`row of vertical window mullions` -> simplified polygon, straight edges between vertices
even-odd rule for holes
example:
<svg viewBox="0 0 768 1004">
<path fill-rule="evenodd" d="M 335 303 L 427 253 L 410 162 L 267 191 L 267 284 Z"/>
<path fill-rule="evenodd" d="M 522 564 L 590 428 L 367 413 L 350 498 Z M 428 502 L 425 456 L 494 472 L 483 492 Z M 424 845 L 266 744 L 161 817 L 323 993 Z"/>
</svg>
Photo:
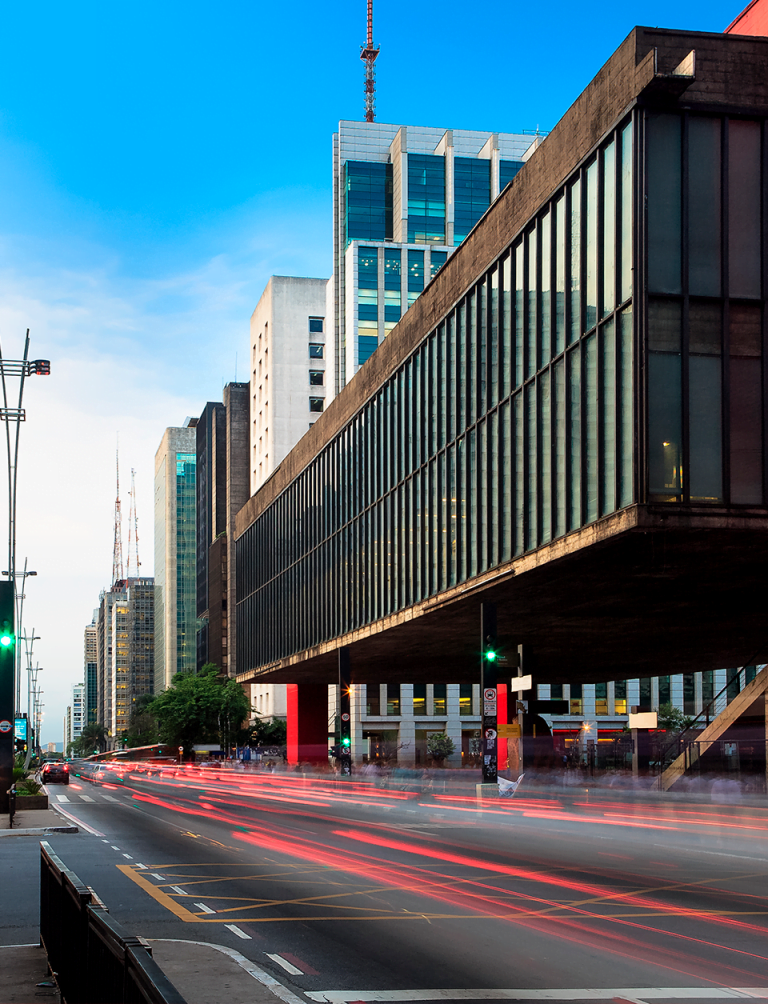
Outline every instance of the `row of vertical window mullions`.
<svg viewBox="0 0 768 1004">
<path fill-rule="evenodd" d="M 650 294 L 656 302 L 667 302 L 681 305 L 680 358 L 681 451 L 678 489 L 662 493 L 652 482 L 652 461 L 645 465 L 645 498 L 661 498 L 682 502 L 738 504 L 744 500 L 733 499 L 731 460 L 731 307 L 756 308 L 760 300 L 731 295 L 730 229 L 729 208 L 730 116 L 697 117 L 683 111 L 681 118 L 680 167 L 680 231 L 679 294 L 657 291 L 649 281 Z M 705 497 L 691 490 L 694 484 L 691 436 L 691 305 L 708 303 L 720 308 L 720 356 L 721 368 L 720 407 L 720 491 Z M 720 129 L 719 156 L 719 172 L 713 172 L 718 182 L 719 242 L 719 292 L 709 296 L 701 292 L 691 293 L 692 193 L 690 139 L 692 118 L 696 123 L 717 121 Z M 768 368 L 765 364 L 768 354 L 768 302 L 764 300 L 760 306 L 762 330 L 761 334 L 762 374 L 760 382 L 763 402 L 768 400 Z M 768 129 L 764 120 L 760 123 L 760 152 L 761 164 L 760 195 L 763 207 L 768 204 Z M 763 457 L 761 483 L 762 499 L 768 498 L 768 464 L 764 462 L 765 446 L 768 441 L 768 410 L 763 403 L 761 428 Z M 768 220 L 763 210 L 760 223 L 760 245 L 763 261 L 768 261 Z M 765 280 L 761 278 L 759 294 L 766 297 Z M 647 438 L 652 451 L 649 407 Z M 647 168 L 646 189 L 650 172 Z M 650 225 L 646 219 L 646 233 Z"/>
</svg>

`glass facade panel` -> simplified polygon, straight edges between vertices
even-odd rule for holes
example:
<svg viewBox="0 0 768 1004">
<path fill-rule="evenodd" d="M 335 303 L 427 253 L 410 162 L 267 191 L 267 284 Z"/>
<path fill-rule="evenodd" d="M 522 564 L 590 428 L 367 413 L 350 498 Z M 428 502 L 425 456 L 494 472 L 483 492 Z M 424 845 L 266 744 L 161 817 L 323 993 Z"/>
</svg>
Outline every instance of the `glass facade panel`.
<svg viewBox="0 0 768 1004">
<path fill-rule="evenodd" d="M 722 405 L 721 401 L 722 333 L 722 310 L 719 303 L 692 300 L 689 309 L 689 355 L 688 359 L 689 385 L 689 492 L 692 500 L 713 502 L 722 501 Z"/>
<path fill-rule="evenodd" d="M 688 126 L 689 243 L 689 289 L 691 294 L 719 296 L 721 292 L 721 161 L 722 127 L 720 119 L 697 117 L 691 117 Z"/>
<path fill-rule="evenodd" d="M 611 319 L 600 328 L 601 383 L 600 390 L 602 482 L 601 486 L 600 515 L 606 515 L 616 509 L 616 467 L 617 433 L 616 408 L 617 380 L 615 330 L 614 323 Z"/>
<path fill-rule="evenodd" d="M 620 278 L 620 303 L 626 302 L 632 296 L 633 250 L 633 158 L 632 125 L 628 124 L 621 132 L 621 208 L 620 224 L 621 230 L 620 245 L 621 249 Z"/>
<path fill-rule="evenodd" d="M 586 281 L 585 285 L 586 295 L 586 310 L 585 327 L 587 331 L 594 327 L 597 321 L 598 275 L 598 175 L 597 161 L 593 161 L 586 170 L 586 270 Z"/>
<path fill-rule="evenodd" d="M 603 214 L 602 212 L 603 227 L 602 279 L 603 287 L 601 316 L 604 317 L 615 308 L 616 264 L 616 238 L 617 226 L 616 203 L 616 143 L 611 141 L 602 151 Z"/>
<path fill-rule="evenodd" d="M 579 177 L 571 185 L 568 192 L 570 207 L 569 235 L 570 239 L 570 328 L 569 345 L 581 335 L 581 279 L 582 275 L 581 258 L 581 181 Z"/>
<path fill-rule="evenodd" d="M 426 701 L 426 684 L 413 684 L 413 712 L 414 716 L 426 716 L 427 712 Z"/>
<path fill-rule="evenodd" d="M 500 160 L 499 164 L 500 184 L 499 188 L 500 192 L 508 185 L 524 165 L 524 161 L 514 161 Z"/>
<path fill-rule="evenodd" d="M 760 211 L 761 149 L 761 131 L 759 122 L 730 120 L 728 124 L 728 231 L 729 294 L 733 297 L 759 297 L 761 293 L 761 216 Z"/>
<path fill-rule="evenodd" d="M 445 159 L 441 156 L 408 154 L 408 243 L 445 243 Z"/>
<path fill-rule="evenodd" d="M 392 165 L 368 162 L 347 161 L 345 168 L 346 174 L 346 210 L 345 219 L 347 244 L 353 240 L 392 240 Z"/>
<path fill-rule="evenodd" d="M 454 244 L 458 246 L 466 237 L 490 205 L 490 161 L 485 159 L 454 157 Z"/>
<path fill-rule="evenodd" d="M 649 114 L 646 119 L 647 163 L 648 288 L 650 292 L 681 293 L 682 217 L 681 150 L 682 128 L 679 116 Z"/>
<path fill-rule="evenodd" d="M 681 334 L 681 304 L 675 301 L 650 300 L 648 311 L 648 339 L 649 489 L 651 494 L 662 499 L 677 500 L 682 492 L 682 441 Z"/>
<path fill-rule="evenodd" d="M 760 306 L 731 303 L 729 313 L 730 365 L 730 493 L 732 503 L 759 504 L 763 497 L 762 416 L 762 359 L 761 310 Z"/>
</svg>

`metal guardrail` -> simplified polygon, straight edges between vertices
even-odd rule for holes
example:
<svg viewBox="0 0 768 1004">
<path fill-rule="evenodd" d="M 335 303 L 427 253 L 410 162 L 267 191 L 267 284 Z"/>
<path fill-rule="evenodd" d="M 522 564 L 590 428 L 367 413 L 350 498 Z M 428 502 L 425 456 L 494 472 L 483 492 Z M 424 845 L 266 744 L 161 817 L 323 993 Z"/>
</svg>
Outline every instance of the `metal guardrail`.
<svg viewBox="0 0 768 1004">
<path fill-rule="evenodd" d="M 53 973 L 65 1004 L 187 1004 L 153 959 L 149 951 L 139 938 L 130 935 L 98 904 L 94 895 L 56 855 L 47 841 L 41 841 L 40 934 Z"/>
</svg>

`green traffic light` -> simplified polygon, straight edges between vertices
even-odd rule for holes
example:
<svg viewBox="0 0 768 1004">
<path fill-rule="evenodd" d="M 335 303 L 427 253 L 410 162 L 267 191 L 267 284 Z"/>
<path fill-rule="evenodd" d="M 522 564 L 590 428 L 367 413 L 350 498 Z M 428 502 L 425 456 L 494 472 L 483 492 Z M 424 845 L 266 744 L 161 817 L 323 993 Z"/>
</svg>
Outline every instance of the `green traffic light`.
<svg viewBox="0 0 768 1004">
<path fill-rule="evenodd" d="M 495 662 L 497 658 L 497 653 L 491 649 L 486 651 L 485 655 L 485 659 L 490 662 Z"/>
<path fill-rule="evenodd" d="M 0 645 L 7 648 L 13 644 L 13 635 L 5 630 L 0 636 Z"/>
<path fill-rule="evenodd" d="M 348 738 L 344 738 L 342 741 L 343 745 L 345 746 L 349 746 L 350 744 L 350 739 Z"/>
</svg>

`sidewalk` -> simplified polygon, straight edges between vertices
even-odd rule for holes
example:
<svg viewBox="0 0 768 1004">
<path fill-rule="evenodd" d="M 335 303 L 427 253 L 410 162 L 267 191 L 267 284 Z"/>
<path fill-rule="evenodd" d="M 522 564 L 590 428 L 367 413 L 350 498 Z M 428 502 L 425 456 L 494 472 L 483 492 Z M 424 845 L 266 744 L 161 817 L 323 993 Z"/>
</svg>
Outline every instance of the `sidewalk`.
<svg viewBox="0 0 768 1004">
<path fill-rule="evenodd" d="M 5 1004 L 30 1004 L 35 1001 L 46 999 L 56 1002 L 60 1000 L 57 988 L 53 986 L 39 987 L 39 983 L 52 982 L 48 973 L 46 953 L 40 946 L 0 947 L 0 1000 Z"/>
<path fill-rule="evenodd" d="M 78 833 L 78 827 L 50 808 L 35 810 L 17 810 L 14 816 L 13 829 L 10 828 L 10 818 L 8 814 L 0 814 L 0 837 L 42 835 L 53 832 Z"/>
</svg>

